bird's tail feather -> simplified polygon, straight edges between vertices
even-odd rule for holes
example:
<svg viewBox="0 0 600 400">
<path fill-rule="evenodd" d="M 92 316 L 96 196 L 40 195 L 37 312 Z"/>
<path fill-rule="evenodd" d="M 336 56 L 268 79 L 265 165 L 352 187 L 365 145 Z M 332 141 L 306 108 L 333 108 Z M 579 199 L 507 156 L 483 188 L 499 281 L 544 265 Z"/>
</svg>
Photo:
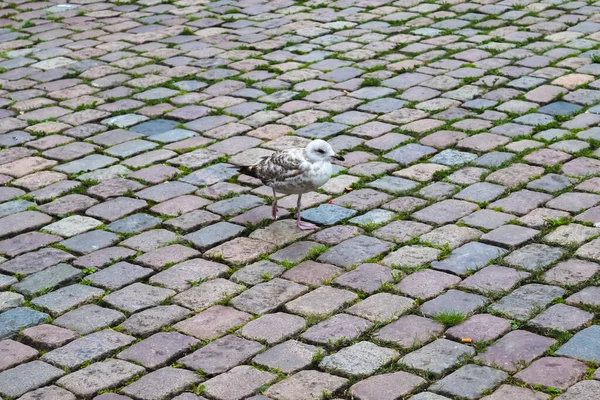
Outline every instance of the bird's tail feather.
<svg viewBox="0 0 600 400">
<path fill-rule="evenodd" d="M 242 174 L 247 175 L 252 177 L 256 177 L 255 171 L 256 169 L 256 165 L 249 165 L 247 166 L 242 166 L 238 167 L 238 171 Z"/>
<path fill-rule="evenodd" d="M 262 179 L 258 176 L 258 168 L 260 164 L 270 156 L 262 156 L 256 163 L 251 165 L 243 166 L 238 167 L 238 171 L 242 174 L 244 174 L 258 179 Z"/>
</svg>

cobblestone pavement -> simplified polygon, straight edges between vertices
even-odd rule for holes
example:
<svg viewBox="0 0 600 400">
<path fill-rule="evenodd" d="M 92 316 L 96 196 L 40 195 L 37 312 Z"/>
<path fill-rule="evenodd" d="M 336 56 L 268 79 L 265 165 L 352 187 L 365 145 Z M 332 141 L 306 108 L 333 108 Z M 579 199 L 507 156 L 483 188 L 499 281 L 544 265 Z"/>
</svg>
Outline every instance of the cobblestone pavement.
<svg viewBox="0 0 600 400">
<path fill-rule="evenodd" d="M 231 1 L 175 0 L 35 2 L 3 0 L 0 5 L 0 399 L 273 400 L 360 399 L 600 400 L 600 285 L 600 157 L 600 2 L 552 0 L 448 0 Z M 298 231 L 294 225 L 295 196 L 281 196 L 278 222 L 270 219 L 271 190 L 235 170 L 277 150 L 304 145 L 312 138 L 324 138 L 347 159 L 335 168 L 335 177 L 316 192 L 304 196 L 302 218 L 320 225 L 318 232 Z"/>
</svg>

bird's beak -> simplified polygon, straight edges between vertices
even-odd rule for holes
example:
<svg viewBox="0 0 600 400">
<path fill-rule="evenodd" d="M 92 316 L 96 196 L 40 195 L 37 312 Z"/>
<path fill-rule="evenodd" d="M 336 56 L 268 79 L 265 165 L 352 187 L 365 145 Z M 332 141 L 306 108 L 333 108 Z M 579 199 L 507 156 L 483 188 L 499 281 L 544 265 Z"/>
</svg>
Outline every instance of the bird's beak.
<svg viewBox="0 0 600 400">
<path fill-rule="evenodd" d="M 332 157 L 338 160 L 343 161 L 345 160 L 344 157 L 338 154 L 336 154 Z"/>
</svg>

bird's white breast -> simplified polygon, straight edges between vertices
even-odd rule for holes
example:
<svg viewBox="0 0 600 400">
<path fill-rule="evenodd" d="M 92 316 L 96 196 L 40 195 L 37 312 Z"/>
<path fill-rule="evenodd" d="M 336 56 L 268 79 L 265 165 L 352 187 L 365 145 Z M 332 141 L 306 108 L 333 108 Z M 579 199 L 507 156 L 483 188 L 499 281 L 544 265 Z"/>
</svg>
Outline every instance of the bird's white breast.
<svg viewBox="0 0 600 400">
<path fill-rule="evenodd" d="M 307 163 L 305 171 L 301 174 L 283 182 L 278 182 L 273 186 L 276 190 L 282 193 L 293 194 L 305 193 L 316 189 L 325 184 L 330 178 L 332 174 L 332 164 L 326 161 L 321 161 L 314 163 Z"/>
</svg>

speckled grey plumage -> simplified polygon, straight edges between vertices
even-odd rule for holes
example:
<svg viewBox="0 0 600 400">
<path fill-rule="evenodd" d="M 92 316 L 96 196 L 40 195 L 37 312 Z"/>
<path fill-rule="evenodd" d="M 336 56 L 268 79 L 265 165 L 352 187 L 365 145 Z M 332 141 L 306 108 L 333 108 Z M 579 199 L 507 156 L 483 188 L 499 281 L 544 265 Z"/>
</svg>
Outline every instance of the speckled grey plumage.
<svg viewBox="0 0 600 400">
<path fill-rule="evenodd" d="M 304 149 L 295 148 L 280 151 L 264 158 L 257 163 L 250 166 L 241 168 L 241 172 L 261 180 L 264 184 L 273 188 L 280 193 L 291 194 L 305 193 L 314 190 L 327 182 L 330 178 L 332 169 L 331 164 L 327 161 L 320 160 L 315 162 L 310 162 L 307 158 Z"/>
</svg>

